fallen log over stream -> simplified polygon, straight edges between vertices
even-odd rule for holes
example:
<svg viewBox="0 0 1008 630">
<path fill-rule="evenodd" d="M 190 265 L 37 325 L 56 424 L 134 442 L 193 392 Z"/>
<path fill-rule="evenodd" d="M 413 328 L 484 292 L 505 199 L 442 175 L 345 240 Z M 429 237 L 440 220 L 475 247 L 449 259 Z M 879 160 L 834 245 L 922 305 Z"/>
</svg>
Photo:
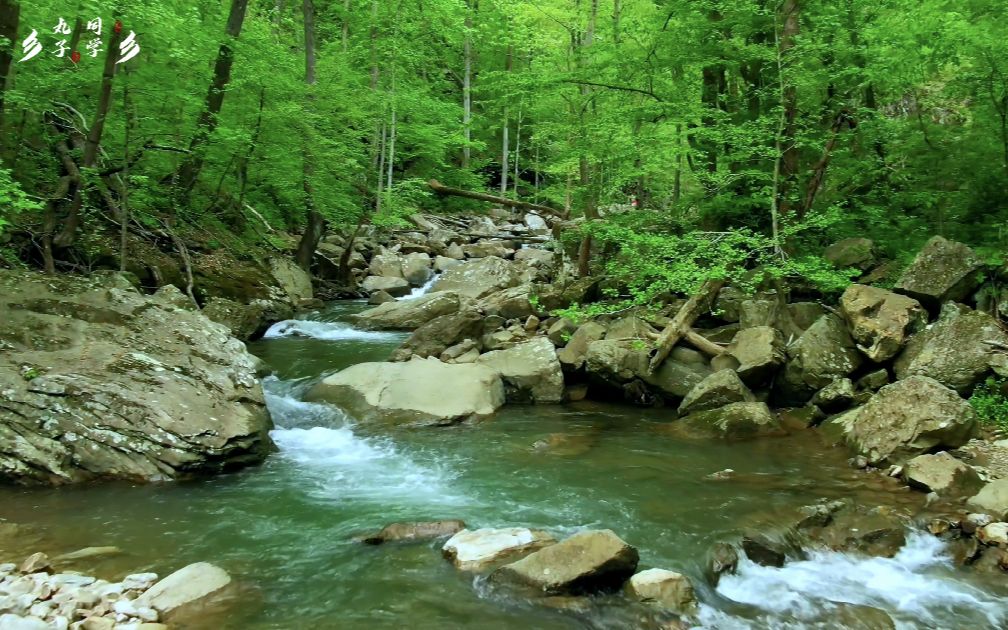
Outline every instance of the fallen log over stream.
<svg viewBox="0 0 1008 630">
<path fill-rule="evenodd" d="M 438 194 L 448 196 L 455 196 L 498 204 L 504 206 L 537 212 L 545 213 L 558 218 L 566 218 L 565 214 L 555 209 L 545 206 L 496 196 L 488 194 L 449 187 L 443 185 L 435 179 L 431 179 L 428 183 L 429 187 Z"/>
</svg>

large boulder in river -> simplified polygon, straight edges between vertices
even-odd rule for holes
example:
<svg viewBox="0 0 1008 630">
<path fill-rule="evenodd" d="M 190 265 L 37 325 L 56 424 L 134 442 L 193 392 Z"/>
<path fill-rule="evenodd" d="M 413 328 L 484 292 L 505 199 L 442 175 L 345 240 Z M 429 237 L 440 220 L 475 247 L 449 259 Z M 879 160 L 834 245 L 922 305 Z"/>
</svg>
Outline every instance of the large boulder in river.
<svg viewBox="0 0 1008 630">
<path fill-rule="evenodd" d="M 526 585 L 546 594 L 581 594 L 618 590 L 635 571 L 640 557 L 637 550 L 622 540 L 611 530 L 591 530 L 578 533 L 556 544 L 544 548 L 516 562 L 501 567 L 492 575 L 495 580 Z"/>
<path fill-rule="evenodd" d="M 688 392 L 680 405 L 678 410 L 681 415 L 718 408 L 731 403 L 744 402 L 755 402 L 755 396 L 741 381 L 734 370 L 720 370 L 706 377 Z"/>
<path fill-rule="evenodd" d="M 735 373 L 748 385 L 756 387 L 767 383 L 774 375 L 785 359 L 783 334 L 778 330 L 769 326 L 757 326 L 740 330 L 736 333 L 726 352 L 740 363 Z"/>
<path fill-rule="evenodd" d="M 512 263 L 501 258 L 492 256 L 463 263 L 444 272 L 433 285 L 432 291 L 453 291 L 467 297 L 478 299 L 497 291 L 516 286 L 519 282 L 519 277 Z"/>
<path fill-rule="evenodd" d="M 968 395 L 976 384 L 990 372 L 997 355 L 991 342 L 1008 346 L 1008 335 L 993 317 L 981 311 L 964 310 L 951 306 L 943 309 L 941 318 L 926 330 L 912 337 L 904 351 L 897 359 L 894 365 L 897 378 L 905 378 L 912 375 L 928 376 L 964 395 Z"/>
<path fill-rule="evenodd" d="M 162 615 L 167 615 L 187 606 L 196 605 L 231 584 L 231 578 L 224 570 L 210 563 L 198 562 L 180 569 L 160 580 L 132 602 L 137 607 L 147 607 L 155 609 Z"/>
<path fill-rule="evenodd" d="M 432 358 L 395 363 L 373 362 L 356 364 L 325 378 L 308 391 L 305 400 L 331 403 L 339 406 L 360 421 L 375 421 L 399 425 L 419 426 L 448 425 L 491 414 L 504 403 L 504 387 L 498 372 L 486 366 L 473 364 L 448 364 Z"/>
<path fill-rule="evenodd" d="M 242 304 L 226 298 L 215 297 L 208 300 L 202 311 L 203 315 L 216 322 L 226 326 L 234 337 L 243 340 L 247 340 L 253 337 L 258 332 L 262 332 L 264 320 L 264 308 L 258 304 Z"/>
<path fill-rule="evenodd" d="M 476 308 L 464 307 L 457 312 L 439 316 L 421 325 L 412 334 L 392 355 L 391 361 L 403 361 L 415 356 L 420 358 L 437 357 L 448 348 L 466 340 L 479 340 L 484 328 L 484 317 Z"/>
<path fill-rule="evenodd" d="M 509 528 L 484 528 L 476 530 L 463 529 L 451 537 L 442 547 L 442 553 L 456 568 L 466 571 L 480 572 L 506 561 L 511 561 L 555 543 L 555 539 L 544 531 L 520 527 Z"/>
<path fill-rule="evenodd" d="M 437 317 L 459 311 L 461 300 L 455 292 L 432 292 L 414 299 L 388 302 L 349 317 L 358 327 L 375 330 L 410 330 L 415 329 Z"/>
<path fill-rule="evenodd" d="M 692 431 L 730 439 L 737 439 L 779 435 L 784 433 L 779 420 L 770 410 L 766 404 L 761 402 L 735 402 L 713 409 L 692 413 L 680 421 Z"/>
<path fill-rule="evenodd" d="M 162 289 L 154 296 L 142 296 L 119 274 L 51 275 L 0 270 L 0 481 L 28 484 L 57 484 L 105 478 L 156 480 L 222 471 L 260 462 L 273 447 L 267 433 L 271 424 L 256 375 L 260 362 L 223 326 L 204 317 L 173 285 Z"/>
<path fill-rule="evenodd" d="M 658 568 L 652 568 L 638 573 L 632 576 L 627 585 L 627 592 L 630 596 L 639 601 L 657 605 L 665 609 L 681 614 L 692 614 L 696 612 L 698 604 L 692 584 L 688 578 L 680 573 Z"/>
<path fill-rule="evenodd" d="M 899 352 L 910 335 L 924 327 L 928 320 L 927 313 L 915 299 L 878 288 L 854 283 L 845 291 L 840 300 L 840 308 L 849 325 L 851 334 L 859 349 L 872 361 L 879 363 L 889 360 Z"/>
<path fill-rule="evenodd" d="M 965 244 L 947 240 L 940 236 L 935 236 L 928 241 L 896 283 L 894 290 L 913 297 L 933 311 L 945 301 L 961 301 L 973 292 L 979 283 L 977 272 L 983 268 L 984 262 Z"/>
<path fill-rule="evenodd" d="M 633 383 L 645 383 L 652 392 L 660 393 L 664 399 L 678 400 L 683 398 L 712 372 L 706 364 L 683 360 L 671 354 L 653 374 L 649 372 L 648 365 L 649 357 L 647 348 L 640 340 L 628 339 L 606 339 L 592 342 L 588 347 L 584 361 L 586 373 L 593 380 L 615 388 L 620 388 Z M 574 342 L 573 337 L 568 346 L 558 351 L 558 357 L 563 364 Z"/>
<path fill-rule="evenodd" d="M 478 358 L 477 363 L 488 366 L 499 372 L 504 382 L 506 400 L 510 402 L 529 403 L 559 403 L 563 401 L 564 379 L 554 346 L 547 338 L 540 336 L 507 349 L 488 352 Z"/>
<path fill-rule="evenodd" d="M 847 441 L 873 464 L 889 463 L 898 464 L 911 457 L 944 448 L 955 448 L 963 445 L 976 434 L 978 417 L 972 407 L 955 392 L 932 378 L 921 376 L 912 376 L 881 388 L 864 406 L 845 417 L 844 428 Z"/>
<path fill-rule="evenodd" d="M 804 403 L 816 392 L 839 378 L 848 376 L 860 366 L 863 360 L 844 324 L 839 318 L 833 315 L 825 315 L 816 321 L 797 341 L 787 348 L 788 361 L 782 379 L 779 379 L 779 388 L 786 402 Z"/>
<path fill-rule="evenodd" d="M 394 297 L 399 297 L 407 295 L 410 291 L 410 284 L 405 279 L 397 277 L 373 276 L 367 276 L 361 284 L 361 289 L 367 293 L 371 293 L 383 291 Z"/>
</svg>

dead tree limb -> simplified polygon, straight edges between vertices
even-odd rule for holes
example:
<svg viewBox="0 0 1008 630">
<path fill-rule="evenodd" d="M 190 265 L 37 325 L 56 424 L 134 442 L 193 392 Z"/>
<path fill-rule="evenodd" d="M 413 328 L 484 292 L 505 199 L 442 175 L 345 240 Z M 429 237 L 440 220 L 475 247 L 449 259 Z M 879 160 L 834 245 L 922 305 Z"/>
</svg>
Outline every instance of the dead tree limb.
<svg viewBox="0 0 1008 630">
<path fill-rule="evenodd" d="M 566 218 L 563 213 L 555 209 L 549 207 L 527 202 L 513 200 L 501 197 L 478 192 L 448 187 L 443 185 L 435 179 L 431 179 L 428 183 L 429 187 L 435 192 L 441 195 L 452 196 L 457 196 L 470 199 L 492 203 L 514 208 L 544 213 L 560 218 Z"/>
<path fill-rule="evenodd" d="M 686 303 L 663 330 L 651 354 L 649 365 L 649 372 L 654 373 L 667 357 L 676 343 L 691 332 L 691 326 L 703 311 L 709 309 L 725 282 L 723 279 L 713 279 L 705 281 L 696 294 L 690 297 Z"/>
</svg>

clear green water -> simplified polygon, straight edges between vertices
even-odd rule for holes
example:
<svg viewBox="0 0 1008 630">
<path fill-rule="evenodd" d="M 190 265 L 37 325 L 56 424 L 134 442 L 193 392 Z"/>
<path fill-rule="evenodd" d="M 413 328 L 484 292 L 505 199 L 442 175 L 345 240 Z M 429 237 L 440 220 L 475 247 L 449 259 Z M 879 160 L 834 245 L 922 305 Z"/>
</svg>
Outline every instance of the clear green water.
<svg viewBox="0 0 1008 630">
<path fill-rule="evenodd" d="M 704 604 L 700 625 L 713 628 L 838 627 L 825 600 L 866 603 L 889 610 L 903 627 L 995 627 L 1006 621 L 1005 583 L 981 583 L 952 569 L 936 542 L 921 538 L 896 560 L 866 560 L 834 554 L 779 570 L 748 566 L 716 592 L 702 584 L 703 557 L 709 545 L 817 499 L 853 496 L 867 505 L 918 506 L 922 498 L 891 481 L 854 471 L 844 462 L 845 452 L 820 448 L 813 433 L 744 443 L 692 440 L 668 431 L 668 412 L 588 403 L 553 407 L 506 407 L 492 420 L 471 426 L 394 432 L 356 425 L 336 408 L 300 402 L 298 393 L 321 374 L 361 361 L 382 359 L 405 338 L 401 334 L 359 332 L 333 322 L 362 305 L 353 303 L 334 306 L 297 327 L 317 337 L 290 336 L 260 340 L 250 347 L 276 371 L 264 384 L 278 429 L 273 434 L 280 450 L 261 467 L 206 481 L 144 485 L 111 484 L 42 490 L 0 489 L 0 516 L 35 527 L 47 549 L 67 551 L 86 546 L 118 545 L 126 554 L 80 567 L 108 578 L 146 569 L 165 574 L 191 561 L 208 560 L 226 568 L 242 586 L 237 601 L 222 612 L 186 626 L 196 628 L 603 628 L 654 627 L 654 620 L 609 597 L 583 613 L 565 613 L 492 591 L 479 579 L 457 571 L 441 558 L 437 544 L 361 546 L 350 538 L 393 521 L 462 518 L 472 527 L 521 525 L 544 528 L 560 536 L 585 528 L 609 528 L 640 549 L 642 567 L 658 566 L 693 576 Z M 35 543 L 22 542 L 0 541 L 0 558 L 16 557 Z M 729 467 L 737 472 L 730 481 L 707 480 L 704 476 Z"/>
</svg>

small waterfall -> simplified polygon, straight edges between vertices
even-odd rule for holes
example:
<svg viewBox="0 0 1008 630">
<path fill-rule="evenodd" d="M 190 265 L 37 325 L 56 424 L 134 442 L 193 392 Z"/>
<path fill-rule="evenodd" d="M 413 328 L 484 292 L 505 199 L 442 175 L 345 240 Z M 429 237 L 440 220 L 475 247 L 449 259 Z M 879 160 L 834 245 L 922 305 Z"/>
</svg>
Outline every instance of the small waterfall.
<svg viewBox="0 0 1008 630">
<path fill-rule="evenodd" d="M 268 339 L 298 336 L 330 341 L 356 340 L 361 341 L 381 341 L 395 338 L 399 333 L 368 331 L 356 329 L 348 324 L 341 322 L 331 322 L 312 320 L 285 320 L 272 325 L 262 337 Z"/>
<path fill-rule="evenodd" d="M 440 274 L 433 274 L 422 286 L 413 288 L 410 294 L 397 298 L 397 300 L 408 300 L 417 298 L 428 293 L 440 276 Z"/>
</svg>

